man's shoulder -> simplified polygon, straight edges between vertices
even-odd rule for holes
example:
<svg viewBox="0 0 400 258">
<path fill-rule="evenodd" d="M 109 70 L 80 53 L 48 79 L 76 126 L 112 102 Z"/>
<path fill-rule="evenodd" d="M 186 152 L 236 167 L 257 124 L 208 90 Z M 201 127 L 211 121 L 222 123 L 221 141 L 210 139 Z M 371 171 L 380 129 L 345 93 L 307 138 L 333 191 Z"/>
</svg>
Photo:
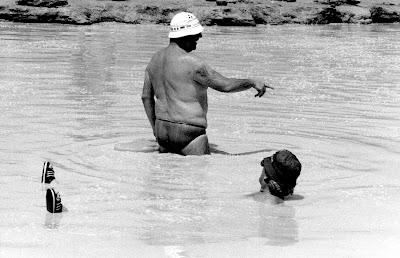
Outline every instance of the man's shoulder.
<svg viewBox="0 0 400 258">
<path fill-rule="evenodd" d="M 201 65 L 203 62 L 202 58 L 192 52 L 187 52 L 175 45 L 170 45 L 170 46 L 164 49 L 170 59 L 171 58 L 175 59 L 179 62 L 185 63 L 187 65 Z"/>
<path fill-rule="evenodd" d="M 147 67 L 148 70 L 152 67 L 158 67 L 162 63 L 164 64 L 173 63 L 182 69 L 184 67 L 191 69 L 199 69 L 206 66 L 206 64 L 202 58 L 197 55 L 193 53 L 187 53 L 183 51 L 177 51 L 174 49 L 169 47 L 165 47 L 157 51 L 153 56 Z"/>
<path fill-rule="evenodd" d="M 204 62 L 202 58 L 201 58 L 197 55 L 193 53 L 188 53 L 186 54 L 181 56 L 181 60 L 191 64 L 195 66 L 199 66 L 199 67 L 204 65 Z"/>
<path fill-rule="evenodd" d="M 164 57 L 165 48 L 163 48 L 154 53 L 149 62 L 147 65 L 146 70 L 148 71 L 152 70 L 152 68 L 159 66 L 160 63 L 162 63 L 163 55 Z"/>
<path fill-rule="evenodd" d="M 165 51 L 166 53 L 166 48 L 163 48 L 154 53 L 152 57 L 150 62 L 153 62 L 158 59 L 162 58 L 162 56 L 164 56 Z"/>
</svg>

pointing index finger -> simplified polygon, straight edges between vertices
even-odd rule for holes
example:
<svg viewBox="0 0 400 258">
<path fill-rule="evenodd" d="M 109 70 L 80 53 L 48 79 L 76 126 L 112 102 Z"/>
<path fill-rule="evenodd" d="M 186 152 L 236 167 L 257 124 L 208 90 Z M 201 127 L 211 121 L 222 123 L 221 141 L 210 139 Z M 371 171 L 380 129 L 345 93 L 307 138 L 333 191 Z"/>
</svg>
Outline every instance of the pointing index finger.
<svg viewBox="0 0 400 258">
<path fill-rule="evenodd" d="M 266 84 L 264 84 L 265 87 L 273 90 L 275 88 Z"/>
</svg>

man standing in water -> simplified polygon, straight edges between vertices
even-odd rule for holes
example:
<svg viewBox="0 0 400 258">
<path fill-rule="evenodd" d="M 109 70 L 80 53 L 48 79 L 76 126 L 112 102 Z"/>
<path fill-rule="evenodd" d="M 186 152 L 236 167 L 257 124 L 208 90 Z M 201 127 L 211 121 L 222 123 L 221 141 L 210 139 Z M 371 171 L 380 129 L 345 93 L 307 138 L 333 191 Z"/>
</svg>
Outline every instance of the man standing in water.
<svg viewBox="0 0 400 258">
<path fill-rule="evenodd" d="M 196 17 L 192 13 L 182 12 L 175 15 L 171 20 L 169 33 L 170 43 L 167 47 L 157 52 L 152 58 L 146 69 L 142 97 L 143 104 L 147 115 L 160 148 L 160 152 L 170 152 L 185 155 L 197 155 L 210 154 L 208 139 L 206 134 L 207 122 L 206 116 L 208 108 L 207 91 L 209 87 L 221 92 L 236 92 L 253 88 L 257 90 L 256 98 L 263 96 L 267 88 L 271 88 L 264 83 L 248 79 L 238 79 L 225 77 L 213 70 L 198 57 L 190 52 L 196 49 L 197 42 L 202 36 L 203 28 Z"/>
</svg>

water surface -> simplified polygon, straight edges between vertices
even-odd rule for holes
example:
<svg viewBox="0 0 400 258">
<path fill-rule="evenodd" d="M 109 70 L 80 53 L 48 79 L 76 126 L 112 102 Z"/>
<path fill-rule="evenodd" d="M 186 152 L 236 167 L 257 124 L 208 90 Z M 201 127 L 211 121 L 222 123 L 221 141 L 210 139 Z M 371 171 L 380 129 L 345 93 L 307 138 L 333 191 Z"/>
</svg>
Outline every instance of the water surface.
<svg viewBox="0 0 400 258">
<path fill-rule="evenodd" d="M 0 255 L 30 257 L 35 256 L 122 257 L 264 257 L 266 252 L 274 256 L 320 257 L 359 256 L 390 256 L 399 252 L 400 214 L 400 161 L 400 25 L 273 26 L 250 28 L 207 28 L 195 52 L 225 76 L 241 78 L 263 78 L 276 88 L 261 98 L 254 98 L 254 90 L 226 95 L 209 89 L 209 139 L 221 150 L 231 153 L 249 153 L 248 155 L 232 156 L 217 154 L 201 157 L 185 157 L 169 154 L 123 152 L 114 150 L 114 145 L 140 139 L 153 139 L 140 99 L 145 67 L 154 52 L 168 44 L 167 27 L 148 25 L 140 26 L 109 23 L 87 26 L 0 23 L 0 160 L 1 164 Z M 261 159 L 281 148 L 287 148 L 296 154 L 303 164 L 303 170 L 292 198 L 283 203 L 267 194 L 257 193 Z M 63 202 L 70 212 L 54 216 L 46 212 L 43 188 L 40 184 L 41 167 L 44 160 L 53 161 Z"/>
</svg>

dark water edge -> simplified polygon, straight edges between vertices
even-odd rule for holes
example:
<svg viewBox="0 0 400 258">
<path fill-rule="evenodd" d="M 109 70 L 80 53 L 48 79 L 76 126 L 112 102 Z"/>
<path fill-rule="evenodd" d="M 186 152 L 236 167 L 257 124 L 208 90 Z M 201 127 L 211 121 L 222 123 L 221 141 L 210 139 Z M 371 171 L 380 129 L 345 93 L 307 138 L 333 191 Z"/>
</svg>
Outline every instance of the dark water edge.
<svg viewBox="0 0 400 258">
<path fill-rule="evenodd" d="M 309 1 L 304 0 L 290 1 L 259 1 L 231 0 L 225 5 L 217 5 L 216 1 L 200 0 L 194 5 L 190 5 L 187 1 L 152 1 L 144 4 L 140 1 L 131 0 L 125 1 L 108 1 L 40 0 L 35 1 L 23 0 L 14 1 L 8 0 L 0 1 L 0 20 L 31 23 L 57 23 L 87 25 L 103 22 L 116 22 L 134 24 L 168 24 L 174 14 L 180 11 L 187 11 L 195 13 L 203 25 L 236 26 L 255 26 L 259 24 L 270 24 L 274 25 L 285 24 L 315 24 L 348 23 L 364 24 L 377 23 L 395 23 L 400 22 L 400 3 L 388 1 L 321 0 Z"/>
</svg>

